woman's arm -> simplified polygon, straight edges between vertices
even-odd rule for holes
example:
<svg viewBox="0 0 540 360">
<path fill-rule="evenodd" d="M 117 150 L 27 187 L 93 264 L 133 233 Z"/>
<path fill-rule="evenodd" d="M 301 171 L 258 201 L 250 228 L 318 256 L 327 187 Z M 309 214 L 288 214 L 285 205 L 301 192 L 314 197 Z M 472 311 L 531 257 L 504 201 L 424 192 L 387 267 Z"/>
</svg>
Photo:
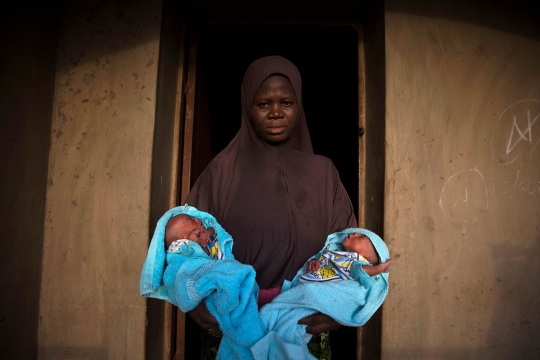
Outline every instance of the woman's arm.
<svg viewBox="0 0 540 360">
<path fill-rule="evenodd" d="M 313 335 L 317 335 L 323 333 L 339 328 L 341 325 L 329 316 L 321 313 L 315 313 L 317 314 L 310 315 L 299 320 L 297 324 L 303 324 L 307 325 L 306 332 Z"/>
<path fill-rule="evenodd" d="M 201 303 L 191 311 L 187 312 L 198 325 L 204 330 L 219 327 L 219 324 L 213 315 L 211 314 L 202 300 Z"/>
</svg>

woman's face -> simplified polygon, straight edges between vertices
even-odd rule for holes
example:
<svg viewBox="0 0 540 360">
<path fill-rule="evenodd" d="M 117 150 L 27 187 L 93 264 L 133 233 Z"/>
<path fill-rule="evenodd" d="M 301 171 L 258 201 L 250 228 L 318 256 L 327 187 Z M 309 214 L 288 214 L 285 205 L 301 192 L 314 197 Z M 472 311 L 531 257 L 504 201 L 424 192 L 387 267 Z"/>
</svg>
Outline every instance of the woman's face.
<svg viewBox="0 0 540 360">
<path fill-rule="evenodd" d="M 296 96 L 293 88 L 288 79 L 282 76 L 271 76 L 262 83 L 255 95 L 251 110 L 251 115 L 254 128 L 259 137 L 269 143 L 279 143 L 285 141 L 291 136 L 298 121 L 298 106 Z"/>
</svg>

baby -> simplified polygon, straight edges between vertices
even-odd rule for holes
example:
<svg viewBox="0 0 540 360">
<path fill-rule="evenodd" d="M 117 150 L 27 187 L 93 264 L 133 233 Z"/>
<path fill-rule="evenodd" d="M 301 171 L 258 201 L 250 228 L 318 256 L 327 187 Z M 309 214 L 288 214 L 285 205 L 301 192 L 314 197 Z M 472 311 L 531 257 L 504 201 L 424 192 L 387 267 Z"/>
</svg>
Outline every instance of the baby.
<svg viewBox="0 0 540 360">
<path fill-rule="evenodd" d="M 366 235 L 355 232 L 348 235 L 341 243 L 341 249 L 331 250 L 325 249 L 319 258 L 311 259 L 306 266 L 306 273 L 300 276 L 299 282 L 316 281 L 347 280 L 353 279 L 348 270 L 354 261 L 360 261 L 364 264 L 361 268 L 370 276 L 374 276 L 389 271 L 392 260 L 380 263 L 378 255 L 372 242 Z"/>
<path fill-rule="evenodd" d="M 188 244 L 189 240 L 198 244 L 206 254 L 210 256 L 214 259 L 221 259 L 217 238 L 213 227 L 206 228 L 200 219 L 186 214 L 178 214 L 170 219 L 167 224 L 165 232 L 165 246 L 168 252 L 174 253 L 178 251 L 182 244 Z"/>
<path fill-rule="evenodd" d="M 312 314 L 323 313 L 342 325 L 356 327 L 361 327 L 371 318 L 384 301 L 388 292 L 389 267 L 391 263 L 389 251 L 383 240 L 376 234 L 366 229 L 358 228 L 349 228 L 330 234 L 325 241 L 325 246 L 303 265 L 291 282 L 285 280 L 281 294 L 260 309 L 259 315 L 265 324 L 269 333 L 278 333 L 273 341 L 276 347 L 284 348 L 295 344 L 301 348 L 305 358 L 312 358 L 306 345 L 306 317 Z M 265 350 L 261 342 L 251 348 Z"/>
<path fill-rule="evenodd" d="M 255 280 L 256 275 L 252 266 L 242 264 L 234 259 L 232 252 L 233 239 L 211 214 L 186 205 L 169 209 L 158 221 L 143 268 L 141 279 L 141 295 L 165 300 L 176 306 L 183 312 L 190 312 L 202 303 L 216 320 L 223 335 L 219 343 L 218 359 L 247 359 L 252 358 L 250 346 L 266 335 L 265 326 L 258 314 L 257 299 L 258 287 Z"/>
</svg>

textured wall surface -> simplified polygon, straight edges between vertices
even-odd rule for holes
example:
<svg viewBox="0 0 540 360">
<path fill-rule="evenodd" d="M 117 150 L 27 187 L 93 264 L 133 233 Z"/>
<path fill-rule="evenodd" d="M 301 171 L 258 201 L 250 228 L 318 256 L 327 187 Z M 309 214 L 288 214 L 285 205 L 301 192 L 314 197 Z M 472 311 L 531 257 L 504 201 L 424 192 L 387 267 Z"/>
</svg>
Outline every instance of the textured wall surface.
<svg viewBox="0 0 540 360">
<path fill-rule="evenodd" d="M 540 82 L 540 41 L 518 33 L 454 19 L 392 11 L 393 1 L 389 1 L 386 17 L 386 73 L 387 85 L 385 233 L 394 261 L 390 277 L 391 289 L 383 310 L 383 359 L 531 359 L 540 357 L 540 289 L 532 283 L 539 270 L 540 241 Z"/>
<path fill-rule="evenodd" d="M 159 2 L 106 2 L 72 3 L 63 10 L 58 54 L 47 187 L 42 283 L 38 334 L 40 359 L 140 359 L 144 358 L 146 302 L 139 295 L 139 276 L 148 245 L 151 159 L 155 110 L 161 7 Z"/>
</svg>

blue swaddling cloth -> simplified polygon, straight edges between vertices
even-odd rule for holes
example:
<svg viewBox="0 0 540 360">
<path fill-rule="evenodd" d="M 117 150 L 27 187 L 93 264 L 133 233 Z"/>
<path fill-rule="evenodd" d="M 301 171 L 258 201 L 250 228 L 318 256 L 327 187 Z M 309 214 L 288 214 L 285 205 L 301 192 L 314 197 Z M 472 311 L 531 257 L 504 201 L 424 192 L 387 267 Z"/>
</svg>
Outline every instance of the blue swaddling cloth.
<svg viewBox="0 0 540 360">
<path fill-rule="evenodd" d="M 355 280 L 316 282 L 300 282 L 299 277 L 305 273 L 308 260 L 292 281 L 285 283 L 280 294 L 268 304 L 260 308 L 260 316 L 266 326 L 267 335 L 250 348 L 256 359 L 280 359 L 272 353 L 284 347 L 298 346 L 293 359 L 316 359 L 309 353 L 306 344 L 312 336 L 305 332 L 306 325 L 299 325 L 298 321 L 304 317 L 318 312 L 327 314 L 341 324 L 347 326 L 358 327 L 364 325 L 381 305 L 384 301 L 388 292 L 388 273 L 384 273 L 371 277 L 362 269 L 363 261 L 354 261 L 350 269 L 350 274 Z M 388 248 L 382 239 L 376 234 L 368 230 L 360 228 L 351 228 L 329 235 L 323 249 L 314 257 L 319 258 L 326 248 L 338 249 L 340 244 L 348 234 L 356 232 L 366 235 L 370 239 L 378 254 L 381 263 L 389 260 Z"/>
<path fill-rule="evenodd" d="M 168 301 L 177 306 L 184 312 L 193 310 L 203 299 L 209 311 L 219 322 L 223 335 L 217 355 L 217 359 L 252 359 L 250 348 L 266 334 L 266 329 L 258 314 L 257 298 L 258 294 L 258 287 L 255 281 L 255 271 L 251 266 L 242 264 L 235 260 L 232 253 L 232 238 L 217 222 L 213 216 L 188 205 L 174 208 L 166 212 L 158 222 L 143 267 L 140 282 L 140 296 L 152 297 Z M 221 250 L 227 260 L 212 260 L 197 243 L 191 242 L 182 245 L 179 251 L 175 253 L 165 252 L 165 231 L 168 220 L 179 214 L 186 214 L 201 219 L 205 226 L 215 228 Z"/>
<path fill-rule="evenodd" d="M 232 247 L 233 243 L 232 238 L 221 226 L 213 216 L 186 204 L 186 205 L 173 208 L 167 211 L 158 221 L 143 266 L 140 281 L 140 292 L 141 296 L 150 297 L 170 301 L 168 292 L 163 282 L 163 277 L 166 264 L 165 234 L 166 226 L 171 217 L 181 214 L 185 214 L 199 218 L 207 228 L 212 226 L 215 230 L 220 243 L 221 250 L 227 259 L 235 260 L 232 251 Z"/>
</svg>

